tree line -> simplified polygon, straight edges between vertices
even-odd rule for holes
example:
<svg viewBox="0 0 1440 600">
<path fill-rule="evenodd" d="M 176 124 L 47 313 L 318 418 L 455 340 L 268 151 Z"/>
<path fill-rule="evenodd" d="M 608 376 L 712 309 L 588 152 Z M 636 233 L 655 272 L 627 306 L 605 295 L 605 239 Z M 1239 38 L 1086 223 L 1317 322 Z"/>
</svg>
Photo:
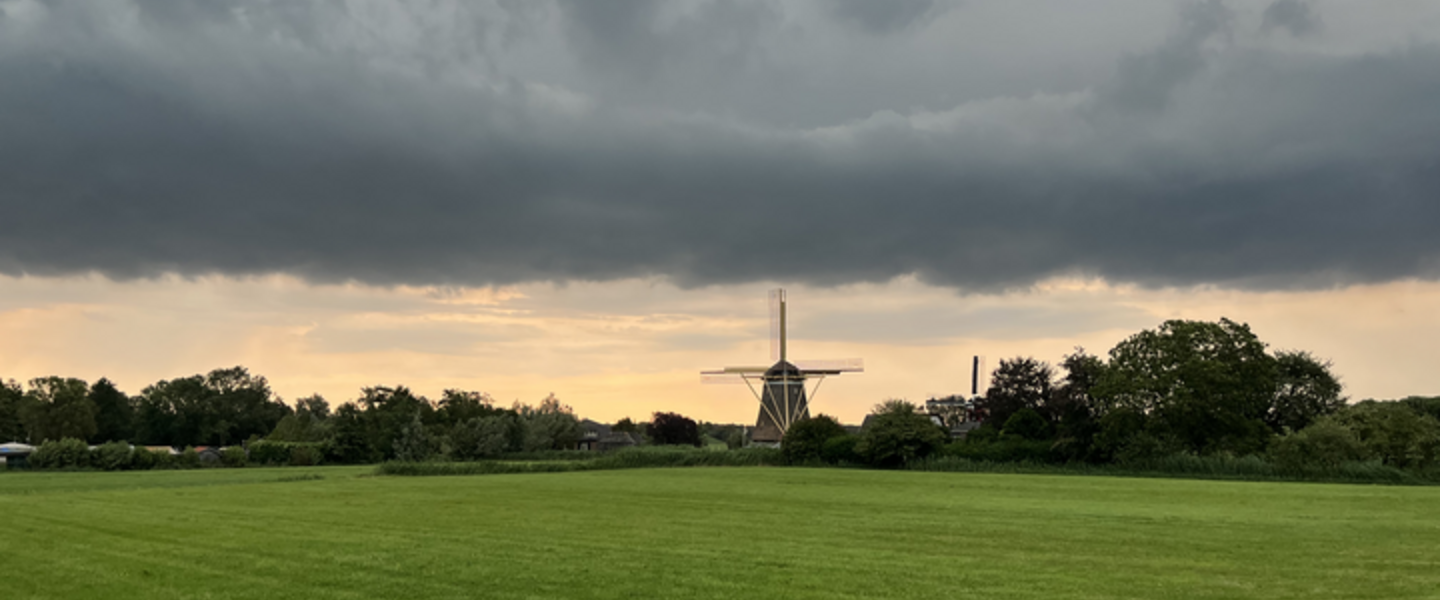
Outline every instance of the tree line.
<svg viewBox="0 0 1440 600">
<path fill-rule="evenodd" d="M 1304 351 L 1270 351 L 1246 325 L 1223 319 L 1217 322 L 1172 320 L 1121 341 L 1103 359 L 1078 348 L 1055 367 L 1026 356 L 1002 360 L 992 375 L 991 387 L 975 403 L 980 425 L 955 442 L 916 406 L 899 400 L 877 405 L 870 425 L 859 435 L 850 434 L 830 417 L 822 416 L 793 425 L 782 444 L 787 460 L 898 466 L 941 455 L 990 462 L 1137 464 L 1169 457 L 1248 457 L 1289 469 L 1331 469 L 1364 462 L 1411 470 L 1435 468 L 1440 450 L 1440 398 L 1412 397 L 1401 400 L 1349 402 L 1330 364 Z"/>
</svg>

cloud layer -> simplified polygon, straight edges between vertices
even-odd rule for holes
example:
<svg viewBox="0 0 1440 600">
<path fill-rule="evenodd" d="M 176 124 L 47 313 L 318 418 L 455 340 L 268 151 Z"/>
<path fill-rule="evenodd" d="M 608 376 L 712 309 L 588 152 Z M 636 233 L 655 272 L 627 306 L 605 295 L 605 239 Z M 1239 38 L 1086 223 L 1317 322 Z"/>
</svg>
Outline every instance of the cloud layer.
<svg viewBox="0 0 1440 600">
<path fill-rule="evenodd" d="M 0 6 L 0 273 L 48 275 L 96 272 L 118 279 L 163 275 L 291 273 L 315 282 L 469 285 L 661 276 L 685 286 L 775 280 L 824 285 L 886 280 L 906 274 L 967 291 L 1021 287 L 1055 275 L 1078 274 L 1146 285 L 1214 284 L 1255 288 L 1311 287 L 1440 276 L 1440 41 L 1440 6 L 1388 4 L 1355 9 L 1289 0 L 1243 9 L 1213 2 L 1168 6 L 1059 3 L 1047 10 L 996 3 L 895 2 L 888 13 L 850 4 L 740 2 L 352 3 L 229 2 L 7 2 Z"/>
</svg>

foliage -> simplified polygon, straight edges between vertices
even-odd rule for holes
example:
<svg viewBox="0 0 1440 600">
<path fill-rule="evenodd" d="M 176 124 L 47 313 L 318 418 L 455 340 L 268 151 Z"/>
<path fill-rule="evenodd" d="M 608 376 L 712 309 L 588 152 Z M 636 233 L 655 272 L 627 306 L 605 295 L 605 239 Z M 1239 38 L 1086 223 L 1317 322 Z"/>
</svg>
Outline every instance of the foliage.
<svg viewBox="0 0 1440 600">
<path fill-rule="evenodd" d="M 396 459 L 403 462 L 421 462 L 430 458 L 431 454 L 430 440 L 420 414 L 416 412 L 413 416 L 411 422 L 402 428 L 394 443 Z"/>
<path fill-rule="evenodd" d="M 1293 468 L 1302 468 L 1310 465 L 1333 468 L 1348 462 L 1361 461 L 1369 458 L 1369 452 L 1354 431 L 1331 417 L 1323 417 L 1318 421 L 1302 430 L 1279 437 L 1272 443 L 1268 453 L 1270 458 L 1278 464 Z"/>
<path fill-rule="evenodd" d="M 1307 352 L 1295 351 L 1276 352 L 1277 384 L 1274 400 L 1266 418 L 1267 423 L 1277 432 L 1302 430 L 1319 418 L 1335 412 L 1345 406 L 1347 400 L 1341 396 L 1342 387 L 1339 381 L 1330 371 L 1332 364 L 1328 361 L 1320 361 Z"/>
<path fill-rule="evenodd" d="M 504 412 L 489 416 L 475 417 L 454 426 L 449 436 L 449 455 L 456 460 L 473 460 L 497 457 L 506 452 L 509 445 L 509 433 L 517 417 Z"/>
<path fill-rule="evenodd" d="M 822 460 L 824 446 L 829 439 L 840 437 L 849 437 L 848 431 L 833 417 L 821 414 L 812 418 L 799 420 L 791 425 L 784 436 L 781 443 L 782 454 L 788 463 L 795 464 Z"/>
<path fill-rule="evenodd" d="M 1099 433 L 1098 408 L 1091 392 L 1103 375 L 1105 364 L 1100 358 L 1089 354 L 1081 347 L 1077 347 L 1073 353 L 1066 355 L 1059 365 L 1066 373 L 1054 389 L 1047 407 L 1054 425 L 1056 441 L 1054 448 L 1068 460 L 1092 460 L 1094 455 L 1093 446 L 1095 436 Z"/>
<path fill-rule="evenodd" d="M 574 449 L 583 434 L 582 428 L 570 407 L 561 403 L 552 393 L 534 408 L 517 403 L 513 410 L 518 416 L 524 432 L 523 443 L 520 449 L 526 451 Z"/>
<path fill-rule="evenodd" d="M 130 469 L 132 465 L 131 447 L 128 443 L 120 441 L 113 441 L 98 446 L 91 452 L 90 463 L 93 467 L 106 471 L 116 471 Z"/>
<path fill-rule="evenodd" d="M 1038 412 L 1046 410 L 1046 403 L 1051 398 L 1054 373 L 1049 365 L 1029 357 L 1018 357 L 1011 359 L 1002 359 L 999 366 L 992 375 L 991 384 L 984 397 L 977 402 L 977 407 L 985 416 L 984 421 L 999 426 L 1007 422 L 1011 416 L 1023 409 L 1030 409 Z"/>
<path fill-rule="evenodd" d="M 226 445 L 240 442 L 254 435 L 267 435 L 292 410 L 273 396 L 265 377 L 251 374 L 243 367 L 214 370 L 207 374 L 162 381 L 145 388 L 137 399 L 135 411 L 135 436 L 143 445 Z"/>
<path fill-rule="evenodd" d="M 1036 410 L 1029 408 L 1023 408 L 1013 414 L 1004 424 L 1002 431 L 1002 436 L 1012 436 L 1027 440 L 1048 440 L 1051 436 L 1051 429 L 1049 423 Z"/>
<path fill-rule="evenodd" d="M 223 449 L 221 456 L 221 462 L 224 467 L 235 468 L 246 467 L 248 460 L 246 449 L 240 446 L 230 446 Z"/>
<path fill-rule="evenodd" d="M 32 443 L 69 438 L 85 440 L 95 436 L 97 429 L 95 419 L 96 409 L 88 394 L 88 386 L 84 381 L 74 378 L 44 377 L 31 380 L 22 418 L 25 422 Z"/>
<path fill-rule="evenodd" d="M 96 425 L 96 433 L 89 439 L 96 444 L 113 441 L 128 441 L 134 437 L 134 413 L 130 398 L 122 392 L 108 379 L 102 378 L 90 386 L 88 395 L 91 405 L 95 407 L 94 417 Z"/>
<path fill-rule="evenodd" d="M 13 441 L 25 441 L 29 439 L 23 417 L 24 412 L 23 407 L 27 400 L 19 383 L 12 380 L 0 379 L 0 443 L 5 443 Z"/>
<path fill-rule="evenodd" d="M 29 465 L 36 469 L 77 469 L 90 467 L 90 452 L 87 444 L 82 440 L 74 438 L 63 438 L 56 440 L 48 440 L 39 445 L 29 458 Z"/>
<path fill-rule="evenodd" d="M 1223 318 L 1219 323 L 1173 320 L 1165 322 L 1158 329 L 1142 331 L 1123 341 L 1110 351 L 1110 362 L 1092 392 L 1107 411 L 1125 409 L 1148 417 L 1158 436 L 1177 439 L 1186 449 L 1199 453 L 1224 452 L 1243 454 L 1262 450 L 1271 432 L 1265 421 L 1276 391 L 1277 363 L 1247 326 Z"/>
<path fill-rule="evenodd" d="M 648 436 L 653 443 L 659 445 L 687 445 L 699 447 L 701 443 L 700 436 L 696 422 L 679 414 L 664 412 L 656 412 L 646 429 Z"/>
<path fill-rule="evenodd" d="M 869 421 L 856 446 L 856 452 L 871 465 L 884 468 L 896 468 L 930 455 L 944 446 L 950 437 L 946 431 L 932 422 L 929 417 L 918 412 L 914 405 L 904 401 L 892 400 L 876 406 Z"/>
<path fill-rule="evenodd" d="M 131 468 L 135 470 L 149 470 L 155 468 L 162 460 L 157 453 L 152 452 L 146 448 L 141 446 L 135 446 L 131 453 Z"/>
<path fill-rule="evenodd" d="M 861 464 L 863 459 L 856 449 L 861 437 L 847 434 L 842 436 L 832 437 L 826 440 L 821 449 L 821 459 L 828 464 L 844 465 L 851 464 Z"/>
<path fill-rule="evenodd" d="M 1440 421 L 1429 415 L 1421 414 L 1410 404 L 1403 402 L 1380 402 L 1368 400 L 1345 408 L 1334 415 L 1336 422 L 1351 429 L 1369 454 L 1381 460 L 1385 464 L 1401 468 L 1424 468 L 1434 464 L 1440 448 Z"/>
<path fill-rule="evenodd" d="M 177 468 L 192 469 L 204 466 L 198 451 L 192 446 L 188 446 L 174 459 L 174 464 Z"/>
<path fill-rule="evenodd" d="M 314 395 L 296 401 L 294 412 L 282 418 L 266 438 L 270 440 L 286 442 L 320 442 L 332 437 L 329 404 L 322 396 Z"/>
<path fill-rule="evenodd" d="M 292 466 L 312 466 L 320 464 L 322 460 L 322 453 L 315 445 L 296 445 L 290 449 L 290 455 L 288 464 Z"/>
</svg>

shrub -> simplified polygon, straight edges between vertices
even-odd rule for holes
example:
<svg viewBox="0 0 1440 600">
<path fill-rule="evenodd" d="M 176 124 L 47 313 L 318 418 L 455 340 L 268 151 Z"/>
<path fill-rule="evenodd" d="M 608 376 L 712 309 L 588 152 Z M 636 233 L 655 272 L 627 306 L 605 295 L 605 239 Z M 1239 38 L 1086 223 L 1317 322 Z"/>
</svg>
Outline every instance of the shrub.
<svg viewBox="0 0 1440 600">
<path fill-rule="evenodd" d="M 821 460 L 823 448 L 826 442 L 833 438 L 848 436 L 848 432 L 832 417 L 823 414 L 815 417 L 798 421 L 792 424 L 786 432 L 781 443 L 782 454 L 788 463 L 797 464 Z"/>
<path fill-rule="evenodd" d="M 197 450 L 192 446 L 187 446 L 177 458 L 174 463 L 177 468 L 186 469 L 194 469 L 202 467 L 201 459 Z"/>
<path fill-rule="evenodd" d="M 1308 466 L 1336 468 L 1347 462 L 1365 460 L 1370 454 L 1353 431 L 1332 418 L 1324 417 L 1304 429 L 1276 439 L 1269 448 L 1269 456 L 1277 464 L 1287 468 L 1302 468 Z"/>
<path fill-rule="evenodd" d="M 288 464 L 290 460 L 290 447 L 286 443 L 271 441 L 258 441 L 250 445 L 248 449 L 248 461 L 255 464 L 271 466 Z"/>
<path fill-rule="evenodd" d="M 288 464 L 294 466 L 312 466 L 320 464 L 321 460 L 321 454 L 315 446 L 309 445 L 297 445 L 290 448 L 290 454 Z"/>
<path fill-rule="evenodd" d="M 88 446 L 84 441 L 73 438 L 65 438 L 58 440 L 48 440 L 41 444 L 29 458 L 29 464 L 35 469 L 77 469 L 89 467 L 90 454 Z"/>
<path fill-rule="evenodd" d="M 914 405 L 904 401 L 890 401 L 879 407 L 858 442 L 856 450 L 866 461 L 877 467 L 892 468 L 901 467 L 910 462 L 927 457 L 943 447 L 949 438 L 946 431 L 931 421 L 928 416 L 918 413 Z"/>
<path fill-rule="evenodd" d="M 109 442 L 99 446 L 90 453 L 91 464 L 95 467 L 107 471 L 115 471 L 129 469 L 132 463 L 131 448 L 127 442 Z"/>
<path fill-rule="evenodd" d="M 496 457 L 504 453 L 508 446 L 509 438 L 510 422 L 516 419 L 515 415 L 503 414 L 473 418 L 455 425 L 450 432 L 449 456 L 458 460 L 471 460 Z"/>
<path fill-rule="evenodd" d="M 858 436 L 846 434 L 826 440 L 821 450 L 821 458 L 826 462 L 832 464 L 856 464 L 861 463 L 863 459 L 856 450 L 859 440 Z"/>
<path fill-rule="evenodd" d="M 133 450 L 130 457 L 131 461 L 131 469 L 138 470 L 149 470 L 155 468 L 159 460 L 156 454 L 143 447 L 136 446 Z"/>
<path fill-rule="evenodd" d="M 237 446 L 229 446 L 222 451 L 221 458 L 221 462 L 223 466 L 233 468 L 246 467 L 248 459 L 246 451 L 243 447 Z"/>
<path fill-rule="evenodd" d="M 1003 439 L 989 442 L 975 442 L 968 439 L 952 443 L 945 448 L 944 455 L 976 461 L 993 462 L 1014 462 L 1053 463 L 1064 462 L 1063 456 L 1055 451 L 1052 442 L 1045 440 L 1030 440 L 1015 436 L 1010 436 Z"/>
</svg>

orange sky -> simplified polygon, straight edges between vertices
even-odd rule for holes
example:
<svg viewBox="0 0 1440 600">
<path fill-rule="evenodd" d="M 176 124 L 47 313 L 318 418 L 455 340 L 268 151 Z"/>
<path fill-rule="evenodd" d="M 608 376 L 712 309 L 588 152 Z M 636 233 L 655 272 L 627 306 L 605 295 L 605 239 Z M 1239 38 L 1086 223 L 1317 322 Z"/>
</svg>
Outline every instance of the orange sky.
<svg viewBox="0 0 1440 600">
<path fill-rule="evenodd" d="M 537 401 L 552 391 L 584 416 L 608 421 L 666 410 L 716 422 L 752 421 L 755 402 L 743 386 L 701 384 L 700 369 L 767 362 L 768 326 L 764 284 L 683 290 L 660 280 L 527 285 L 498 289 L 380 288 L 356 285 L 314 286 L 289 277 L 258 278 L 167 278 L 119 283 L 100 278 L 0 278 L 0 377 L 22 380 L 52 374 L 93 380 L 108 376 L 131 394 L 154 381 L 239 364 L 269 378 L 275 391 L 288 400 L 318 392 L 335 404 L 353 398 L 362 386 L 403 384 L 433 398 L 449 386 L 488 392 L 501 403 Z M 1201 288 L 1150 290 L 1063 279 L 1002 295 L 966 295 L 903 278 L 891 282 L 830 288 L 789 287 L 792 356 L 800 358 L 864 358 L 867 372 L 825 382 L 814 408 L 854 423 L 875 403 L 893 397 L 921 400 L 930 395 L 965 391 L 971 355 L 985 355 L 991 368 L 1003 357 L 1028 354 L 1053 363 L 1077 344 L 1101 354 L 1127 335 L 1170 318 L 1217 319 L 1222 316 L 1248 323 L 1271 348 L 1308 350 L 1333 361 L 1352 399 L 1439 394 L 1431 359 L 1440 347 L 1440 283 L 1406 282 L 1323 291 L 1258 293 Z"/>
</svg>

